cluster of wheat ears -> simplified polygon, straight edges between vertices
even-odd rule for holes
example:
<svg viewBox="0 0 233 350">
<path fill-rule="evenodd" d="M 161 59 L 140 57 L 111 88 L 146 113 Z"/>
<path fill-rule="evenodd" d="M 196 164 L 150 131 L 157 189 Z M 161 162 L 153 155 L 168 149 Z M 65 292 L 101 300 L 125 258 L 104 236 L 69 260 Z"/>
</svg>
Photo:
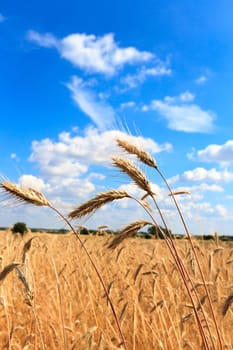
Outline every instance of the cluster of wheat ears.
<svg viewBox="0 0 233 350">
<path fill-rule="evenodd" d="M 127 175 L 138 187 L 144 193 L 142 197 L 138 198 L 130 194 L 123 190 L 117 190 L 113 189 L 99 194 L 82 204 L 73 209 L 66 217 L 46 198 L 44 194 L 32 188 L 22 188 L 15 184 L 9 181 L 3 181 L 0 185 L 2 191 L 13 199 L 22 203 L 48 207 L 56 213 L 63 220 L 79 242 L 89 261 L 104 291 L 108 304 L 111 308 L 121 340 L 121 345 L 125 350 L 129 349 L 129 345 L 124 334 L 121 323 L 110 294 L 110 290 L 105 281 L 99 268 L 97 263 L 89 252 L 79 233 L 72 224 L 72 220 L 79 219 L 94 212 L 104 205 L 117 200 L 128 198 L 136 202 L 145 212 L 148 218 L 147 220 L 143 219 L 131 223 L 115 235 L 108 243 L 109 253 L 121 244 L 121 242 L 146 226 L 149 225 L 155 226 L 163 237 L 168 250 L 169 251 L 191 303 L 192 310 L 196 320 L 196 328 L 195 330 L 200 337 L 203 349 L 224 349 L 224 347 L 213 305 L 204 273 L 193 240 L 176 199 L 176 195 L 181 194 L 185 194 L 187 192 L 173 192 L 168 183 L 165 177 L 158 167 L 156 162 L 150 154 L 126 140 L 116 139 L 117 145 L 128 154 L 133 155 L 137 160 L 154 169 L 163 180 L 176 209 L 185 231 L 187 240 L 190 246 L 190 250 L 198 270 L 205 293 L 204 298 L 200 295 L 196 284 L 181 255 L 177 246 L 177 242 L 172 235 L 168 227 L 164 216 L 156 200 L 156 193 L 153 192 L 151 184 L 141 169 L 138 168 L 133 161 L 129 161 L 127 157 L 116 157 L 112 158 L 114 166 Z M 11 263 L 4 268 L 0 274 L 0 281 L 4 279 L 10 272 L 16 269 L 19 277 L 28 293 L 28 302 L 30 305 L 30 289 L 25 278 L 19 267 L 19 263 Z M 31 238 L 24 247 L 22 264 L 24 262 L 26 254 L 29 249 L 33 238 Z M 225 303 L 225 313 L 233 301 L 232 295 Z M 165 230 L 163 230 L 157 221 L 162 221 Z M 204 309 L 204 300 L 207 300 L 208 307 Z"/>
</svg>

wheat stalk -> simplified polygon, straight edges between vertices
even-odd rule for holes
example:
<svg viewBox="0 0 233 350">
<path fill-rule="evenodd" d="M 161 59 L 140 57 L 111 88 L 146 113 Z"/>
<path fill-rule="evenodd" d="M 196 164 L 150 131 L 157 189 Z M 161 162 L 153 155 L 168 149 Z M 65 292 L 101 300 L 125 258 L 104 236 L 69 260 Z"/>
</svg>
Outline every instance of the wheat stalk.
<svg viewBox="0 0 233 350">
<path fill-rule="evenodd" d="M 158 173 L 162 178 L 169 190 L 170 194 L 173 199 L 181 219 L 193 249 L 192 241 L 190 236 L 189 231 L 183 217 L 179 207 L 176 201 L 175 196 L 172 191 L 166 179 L 157 166 L 155 162 L 151 156 L 145 152 L 145 153 L 135 146 L 123 140 L 117 140 L 118 145 L 123 148 L 129 153 L 136 155 L 139 160 L 148 165 L 153 167 Z M 219 331 L 217 326 L 216 319 L 214 314 L 210 297 L 206 285 L 205 288 L 208 298 L 211 309 L 211 313 L 213 317 L 218 338 L 221 350 L 222 348 L 222 343 Z M 195 307 L 194 308 L 198 323 L 200 332 L 201 335 L 206 348 L 208 349 L 208 345 L 206 337 Z M 198 260 L 195 250 L 194 251 L 195 257 L 197 261 L 200 272 L 202 276 L 203 282 L 205 283 L 205 279 Z M 176 249 L 173 245 L 174 252 L 176 253 L 178 259 L 177 261 L 178 265 L 181 263 L 177 253 Z M 192 297 L 190 293 L 189 287 L 190 286 L 186 285 L 187 290 L 193 302 Z M 123 171 L 127 173 L 130 177 L 129 171 L 126 167 Z M 153 193 L 146 191 L 154 200 Z M 182 276 L 184 272 L 183 267 L 184 266 L 180 266 Z M 210 334 L 209 326 L 205 318 L 208 330 Z M 161 213 L 157 205 L 156 205 L 162 219 Z M 213 345 L 213 338 L 210 333 L 211 340 Z M 184 280 L 185 284 L 187 282 Z M 154 202 L 155 204 L 155 199 Z M 164 219 L 163 222 L 164 224 Z"/>
<path fill-rule="evenodd" d="M 15 184 L 9 181 L 5 181 L 0 183 L 0 187 L 2 190 L 4 192 L 11 195 L 17 200 L 24 203 L 32 204 L 38 206 L 51 206 L 50 202 L 47 200 L 43 193 L 40 192 L 32 188 L 22 188 Z"/>
<path fill-rule="evenodd" d="M 170 196 L 181 195 L 185 194 L 190 195 L 190 192 L 185 190 L 181 190 L 179 191 L 174 191 L 168 194 Z"/>
<path fill-rule="evenodd" d="M 131 236 L 136 232 L 141 229 L 145 226 L 148 225 L 152 225 L 151 222 L 144 220 L 139 220 L 137 221 L 136 221 L 127 225 L 123 230 L 119 232 L 116 236 L 110 243 L 108 246 L 108 248 L 114 249 L 126 238 Z"/>
<path fill-rule="evenodd" d="M 157 168 L 156 162 L 149 153 L 148 153 L 144 150 L 139 149 L 138 147 L 124 140 L 120 139 L 116 139 L 116 141 L 118 145 L 119 146 L 129 153 L 132 154 L 136 155 L 139 160 L 148 165 L 152 167 Z"/>
<path fill-rule="evenodd" d="M 115 190 L 111 190 L 106 192 L 100 193 L 95 197 L 93 199 L 89 200 L 86 202 L 77 207 L 72 211 L 68 214 L 68 217 L 72 219 L 76 219 L 87 215 L 98 209 L 102 206 L 112 201 L 124 198 L 130 197 L 128 193 L 125 191 Z"/>
</svg>

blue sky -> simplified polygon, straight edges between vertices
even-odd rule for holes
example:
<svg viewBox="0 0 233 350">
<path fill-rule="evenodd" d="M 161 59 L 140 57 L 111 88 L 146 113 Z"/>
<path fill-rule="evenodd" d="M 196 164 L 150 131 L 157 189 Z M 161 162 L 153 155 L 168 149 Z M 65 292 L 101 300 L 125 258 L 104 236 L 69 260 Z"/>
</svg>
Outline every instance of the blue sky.
<svg viewBox="0 0 233 350">
<path fill-rule="evenodd" d="M 178 199 L 192 233 L 209 233 L 232 234 L 233 182 L 233 123 L 232 119 L 233 61 L 232 43 L 233 39 L 232 11 L 233 5 L 231 1 L 151 1 L 123 1 L 48 1 L 32 2 L 6 1 L 2 0 L 0 10 L 0 113 L 1 117 L 0 140 L 0 172 L 2 179 L 7 178 L 24 187 L 34 187 L 43 192 L 64 213 L 100 192 L 114 188 L 124 188 L 138 197 L 142 194 L 111 165 L 111 157 L 119 153 L 115 145 L 115 139 L 130 133 L 130 140 L 151 153 L 174 190 L 183 189 L 190 191 L 190 196 L 183 196 Z M 31 227 L 60 227 L 64 225 L 46 209 L 23 206 L 16 208 L 3 197 L 0 210 L 0 226 L 9 226 L 18 221 L 24 221 Z M 133 202 L 121 201 L 99 211 L 86 220 L 76 223 L 92 227 L 105 224 L 115 229 L 145 216 Z M 173 231 L 180 232 L 181 226 L 160 179 L 152 170 L 142 166 L 143 170 L 152 182 L 160 204 Z"/>
</svg>

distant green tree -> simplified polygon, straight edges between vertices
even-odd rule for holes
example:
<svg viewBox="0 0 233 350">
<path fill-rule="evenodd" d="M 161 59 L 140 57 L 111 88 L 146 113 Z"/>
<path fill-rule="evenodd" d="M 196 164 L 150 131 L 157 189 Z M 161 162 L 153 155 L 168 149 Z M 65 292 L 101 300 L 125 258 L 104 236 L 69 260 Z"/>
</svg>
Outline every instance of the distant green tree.
<svg viewBox="0 0 233 350">
<path fill-rule="evenodd" d="M 12 229 L 13 234 L 14 233 L 18 233 L 22 236 L 26 234 L 28 230 L 28 229 L 25 223 L 23 222 L 19 222 L 15 223 Z"/>
<path fill-rule="evenodd" d="M 81 228 L 80 233 L 82 235 L 89 235 L 90 232 L 89 231 L 86 227 L 82 227 L 84 228 Z"/>
<path fill-rule="evenodd" d="M 164 236 L 165 234 L 165 236 L 169 236 L 170 234 L 172 237 L 172 233 L 171 230 L 167 231 L 167 229 L 162 227 L 163 226 L 156 227 L 158 226 L 150 226 L 147 231 L 149 235 L 154 236 L 156 239 L 161 238 L 159 239 L 164 239 Z M 161 233 L 163 232 L 164 234 L 164 235 Z"/>
</svg>

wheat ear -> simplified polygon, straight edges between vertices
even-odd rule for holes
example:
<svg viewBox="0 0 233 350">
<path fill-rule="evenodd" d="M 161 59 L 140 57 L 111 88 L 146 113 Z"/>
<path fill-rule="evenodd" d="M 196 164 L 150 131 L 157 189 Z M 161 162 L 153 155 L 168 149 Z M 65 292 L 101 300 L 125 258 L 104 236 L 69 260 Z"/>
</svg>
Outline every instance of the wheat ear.
<svg viewBox="0 0 233 350">
<path fill-rule="evenodd" d="M 118 145 L 119 146 L 129 153 L 132 154 L 136 155 L 139 160 L 148 165 L 152 167 L 157 168 L 157 166 L 156 162 L 151 155 L 144 150 L 142 150 L 136 146 L 124 140 L 120 139 L 116 139 L 116 141 Z"/>
<path fill-rule="evenodd" d="M 125 191 L 115 190 L 111 190 L 106 192 L 100 193 L 94 198 L 84 203 L 77 207 L 72 211 L 68 214 L 68 217 L 72 219 L 76 219 L 87 215 L 98 209 L 102 206 L 112 201 L 124 198 L 130 197 L 128 193 Z"/>
<path fill-rule="evenodd" d="M 233 302 L 233 293 L 231 293 L 226 299 L 223 305 L 222 310 L 222 315 L 225 316 L 228 310 L 232 304 Z"/>
<path fill-rule="evenodd" d="M 133 163 L 127 160 L 126 159 L 113 157 L 112 159 L 115 166 L 119 168 L 122 172 L 127 174 L 134 182 L 140 188 L 145 191 L 149 194 L 153 194 L 150 184 L 143 172 L 136 167 Z"/>
<path fill-rule="evenodd" d="M 15 184 L 9 181 L 5 181 L 5 182 L 0 183 L 0 187 L 2 190 L 4 192 L 11 195 L 12 196 L 17 200 L 21 202 L 26 203 L 32 204 L 38 206 L 51 206 L 49 201 L 46 198 L 43 193 L 40 192 L 32 188 L 22 188 Z"/>
<path fill-rule="evenodd" d="M 16 269 L 16 267 L 20 264 L 18 263 L 12 263 L 6 266 L 5 267 L 0 273 L 0 281 L 4 280 L 9 273 L 15 269 Z"/>
<path fill-rule="evenodd" d="M 108 248 L 115 249 L 124 239 L 132 236 L 133 234 L 147 225 L 152 225 L 152 223 L 148 221 L 144 220 L 140 220 L 136 221 L 127 225 L 123 230 L 116 234 L 116 237 L 112 240 L 108 246 Z"/>
</svg>

